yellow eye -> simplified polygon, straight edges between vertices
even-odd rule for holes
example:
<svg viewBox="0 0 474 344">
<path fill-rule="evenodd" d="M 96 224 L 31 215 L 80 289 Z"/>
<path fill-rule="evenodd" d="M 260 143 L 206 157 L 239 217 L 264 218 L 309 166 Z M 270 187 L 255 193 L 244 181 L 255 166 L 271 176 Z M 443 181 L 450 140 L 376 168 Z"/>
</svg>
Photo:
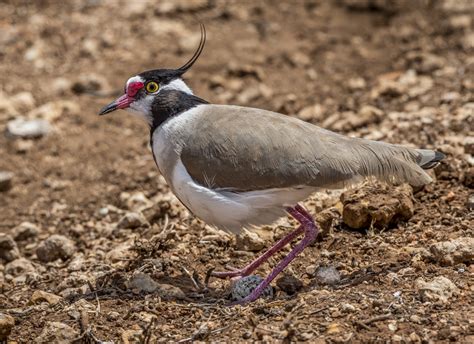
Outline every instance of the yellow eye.
<svg viewBox="0 0 474 344">
<path fill-rule="evenodd" d="M 151 81 L 146 84 L 146 91 L 149 93 L 154 93 L 158 91 L 159 87 L 158 83 Z"/>
</svg>

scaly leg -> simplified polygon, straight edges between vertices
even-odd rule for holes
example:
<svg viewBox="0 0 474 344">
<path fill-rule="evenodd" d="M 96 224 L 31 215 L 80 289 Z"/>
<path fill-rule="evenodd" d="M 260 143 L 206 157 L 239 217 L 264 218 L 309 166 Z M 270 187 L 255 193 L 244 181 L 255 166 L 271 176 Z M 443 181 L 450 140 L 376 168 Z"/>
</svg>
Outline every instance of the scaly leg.
<svg viewBox="0 0 474 344">
<path fill-rule="evenodd" d="M 230 271 L 218 272 L 212 272 L 211 275 L 212 276 L 219 278 L 237 277 L 238 276 L 242 277 L 250 275 L 254 271 L 263 263 L 268 260 L 271 256 L 280 250 L 289 243 L 295 238 L 303 232 L 302 226 L 299 227 L 278 241 L 278 242 L 259 257 L 243 268 Z"/>
<path fill-rule="evenodd" d="M 272 271 L 252 292 L 252 293 L 242 300 L 233 303 L 230 305 L 244 304 L 255 301 L 278 274 L 285 269 L 294 258 L 300 253 L 311 243 L 316 239 L 318 233 L 318 229 L 314 221 L 305 209 L 301 205 L 297 205 L 294 207 L 287 208 L 287 212 L 297 220 L 301 225 L 298 229 L 304 230 L 304 237 L 301 242 L 297 244 L 287 256 L 277 264 L 277 265 Z M 289 234 L 292 235 L 295 231 Z"/>
</svg>

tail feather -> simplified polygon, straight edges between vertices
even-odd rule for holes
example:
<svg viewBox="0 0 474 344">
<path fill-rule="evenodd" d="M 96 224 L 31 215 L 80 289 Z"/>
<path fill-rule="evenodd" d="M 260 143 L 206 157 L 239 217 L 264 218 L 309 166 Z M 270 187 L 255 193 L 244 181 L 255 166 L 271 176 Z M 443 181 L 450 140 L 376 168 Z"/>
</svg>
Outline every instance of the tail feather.
<svg viewBox="0 0 474 344">
<path fill-rule="evenodd" d="M 418 164 L 421 168 L 425 169 L 429 169 L 433 168 L 439 164 L 439 162 L 445 158 L 445 155 L 441 152 L 423 149 L 418 149 L 417 151 L 419 154 L 419 159 Z"/>
</svg>

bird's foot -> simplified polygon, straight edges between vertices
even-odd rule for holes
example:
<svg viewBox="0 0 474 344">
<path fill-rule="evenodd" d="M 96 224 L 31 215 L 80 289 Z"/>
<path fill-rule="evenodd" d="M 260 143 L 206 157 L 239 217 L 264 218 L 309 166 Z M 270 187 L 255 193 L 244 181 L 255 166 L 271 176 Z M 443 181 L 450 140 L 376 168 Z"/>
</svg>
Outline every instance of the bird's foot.
<svg viewBox="0 0 474 344">
<path fill-rule="evenodd" d="M 226 278 L 245 277 L 251 273 L 251 271 L 246 271 L 249 270 L 245 268 L 239 269 L 235 268 L 231 268 L 230 271 L 226 271 L 218 272 L 212 271 L 210 275 L 213 277 L 225 279 Z"/>
</svg>

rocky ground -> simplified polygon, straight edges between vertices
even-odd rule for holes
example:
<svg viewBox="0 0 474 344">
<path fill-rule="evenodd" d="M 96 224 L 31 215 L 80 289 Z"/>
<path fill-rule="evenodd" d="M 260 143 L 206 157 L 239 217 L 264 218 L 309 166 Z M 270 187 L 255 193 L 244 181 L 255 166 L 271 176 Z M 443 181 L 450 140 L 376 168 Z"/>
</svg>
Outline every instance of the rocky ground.
<svg viewBox="0 0 474 344">
<path fill-rule="evenodd" d="M 0 139 L 0 340 L 22 343 L 81 342 L 116 342 L 132 343 L 218 341 L 392 342 L 397 343 L 474 342 L 473 300 L 474 218 L 474 4 L 471 0 L 418 1 L 350 0 L 328 1 L 218 1 L 210 0 L 152 1 L 47 1 L 29 2 L 0 1 L 0 128 L 4 133 Z M 205 23 L 209 36 L 203 55 L 187 77 L 196 94 L 214 103 L 253 106 L 279 111 L 345 134 L 420 147 L 437 148 L 448 156 L 432 173 L 434 183 L 416 191 L 406 185 L 391 187 L 370 183 L 347 191 L 318 194 L 304 203 L 324 229 L 317 242 L 302 253 L 274 285 L 272 297 L 244 307 L 225 307 L 231 297 L 231 282 L 205 278 L 209 270 L 244 265 L 296 225 L 290 218 L 236 238 L 205 225 L 186 211 L 174 197 L 155 168 L 148 146 L 147 126 L 122 112 L 99 118 L 95 113 L 120 92 L 127 77 L 149 68 L 181 66 L 199 42 L 199 22 Z M 261 277 L 268 273 L 289 247 L 257 271 Z"/>
</svg>

